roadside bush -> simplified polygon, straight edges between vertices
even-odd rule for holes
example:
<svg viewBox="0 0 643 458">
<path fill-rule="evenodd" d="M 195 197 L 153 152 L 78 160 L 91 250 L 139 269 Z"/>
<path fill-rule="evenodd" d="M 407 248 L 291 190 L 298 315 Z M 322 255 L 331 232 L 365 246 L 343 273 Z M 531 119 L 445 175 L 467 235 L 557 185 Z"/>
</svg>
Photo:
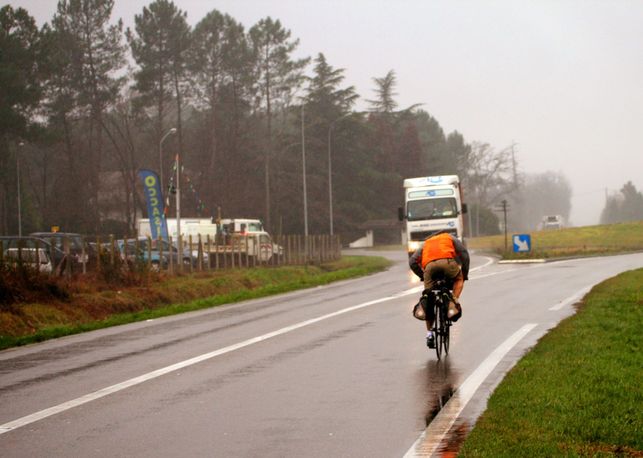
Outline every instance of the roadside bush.
<svg viewBox="0 0 643 458">
<path fill-rule="evenodd" d="M 156 278 L 159 276 L 150 270 L 149 266 L 145 262 L 138 260 L 130 261 L 126 261 L 117 256 L 112 260 L 110 253 L 106 251 L 101 251 L 99 258 L 99 268 L 97 271 L 97 280 L 111 287 L 122 286 L 140 286 L 148 284 L 151 278 Z"/>
<path fill-rule="evenodd" d="M 10 265 L 3 262 L 0 266 L 0 305 L 7 305 L 24 302 L 38 302 L 54 300 L 62 300 L 64 301 L 69 299 L 69 291 L 68 286 L 62 278 L 43 273 L 35 269 L 25 265 Z"/>
</svg>

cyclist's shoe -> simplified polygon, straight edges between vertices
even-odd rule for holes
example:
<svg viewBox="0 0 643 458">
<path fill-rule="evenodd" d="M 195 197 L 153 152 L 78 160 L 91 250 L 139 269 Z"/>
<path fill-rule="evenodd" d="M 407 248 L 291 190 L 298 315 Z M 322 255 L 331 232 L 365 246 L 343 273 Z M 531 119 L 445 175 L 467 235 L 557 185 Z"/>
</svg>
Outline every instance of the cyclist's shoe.
<svg viewBox="0 0 643 458">
<path fill-rule="evenodd" d="M 457 321 L 461 318 L 462 314 L 462 308 L 459 302 L 450 302 L 449 307 L 447 314 L 448 318 L 453 322 Z"/>
<path fill-rule="evenodd" d="M 426 343 L 428 348 L 434 349 L 435 347 L 435 339 L 433 331 L 430 331 L 426 338 Z"/>
</svg>

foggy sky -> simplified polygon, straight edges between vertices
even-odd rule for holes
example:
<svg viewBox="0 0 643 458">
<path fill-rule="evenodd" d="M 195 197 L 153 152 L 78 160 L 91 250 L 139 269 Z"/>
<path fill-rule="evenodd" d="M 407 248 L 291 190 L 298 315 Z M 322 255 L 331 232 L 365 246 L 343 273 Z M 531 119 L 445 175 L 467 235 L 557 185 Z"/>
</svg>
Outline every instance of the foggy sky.
<svg viewBox="0 0 643 458">
<path fill-rule="evenodd" d="M 576 225 L 597 224 L 607 191 L 615 192 L 630 179 L 640 192 L 643 188 L 643 6 L 643 1 L 540 0 L 536 1 L 318 0 L 173 0 L 176 5 L 188 12 L 188 20 L 193 26 L 215 7 L 243 24 L 247 30 L 266 15 L 279 20 L 301 41 L 296 56 L 312 56 L 323 52 L 331 66 L 345 69 L 345 85 L 353 85 L 362 98 L 356 109 L 366 108 L 365 99 L 374 98 L 372 77 L 382 77 L 392 68 L 398 76 L 397 100 L 401 108 L 418 103 L 439 121 L 446 133 L 458 129 L 468 142 L 480 141 L 501 149 L 515 141 L 520 170 L 527 173 L 541 173 L 549 170 L 565 174 L 573 188 L 571 220 Z M 25 7 L 40 25 L 52 18 L 57 0 L 10 0 L 9 5 Z M 134 18 L 150 0 L 115 0 L 114 16 L 131 28 Z"/>
</svg>

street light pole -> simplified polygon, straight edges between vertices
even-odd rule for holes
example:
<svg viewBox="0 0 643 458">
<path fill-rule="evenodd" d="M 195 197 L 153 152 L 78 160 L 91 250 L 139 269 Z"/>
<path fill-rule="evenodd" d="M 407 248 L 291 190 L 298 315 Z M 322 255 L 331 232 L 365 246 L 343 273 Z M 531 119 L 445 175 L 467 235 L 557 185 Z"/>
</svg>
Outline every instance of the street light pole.
<svg viewBox="0 0 643 458">
<path fill-rule="evenodd" d="M 301 125 L 302 147 L 302 159 L 303 181 L 303 188 L 304 210 L 304 230 L 305 236 L 308 236 L 308 221 L 307 198 L 306 171 L 305 143 L 304 113 L 304 103 L 302 100 L 301 113 Z"/>
<path fill-rule="evenodd" d="M 332 170 L 331 147 L 331 133 L 333 128 L 336 123 L 353 113 L 348 112 L 341 116 L 332 122 L 331 123 L 328 130 L 328 171 L 329 193 L 329 213 L 330 235 L 334 235 L 333 224 L 333 210 L 332 187 Z"/>
<path fill-rule="evenodd" d="M 18 213 L 19 237 L 22 237 L 22 232 L 21 209 L 21 200 L 20 165 L 20 153 L 24 144 L 22 141 L 18 143 L 18 148 L 16 154 L 16 161 L 17 183 L 17 197 Z"/>
<path fill-rule="evenodd" d="M 176 133 L 177 129 L 175 128 L 171 128 L 161 139 L 159 143 L 159 168 L 160 174 L 161 190 L 163 190 L 164 183 L 163 168 L 163 163 L 162 146 L 164 141 L 168 136 L 173 134 Z"/>
<path fill-rule="evenodd" d="M 177 262 L 179 263 L 178 268 L 181 273 L 183 268 L 182 261 L 183 246 L 182 243 L 180 213 L 180 202 L 181 204 L 180 195 L 180 151 L 176 156 L 176 219 L 178 251 Z"/>
</svg>

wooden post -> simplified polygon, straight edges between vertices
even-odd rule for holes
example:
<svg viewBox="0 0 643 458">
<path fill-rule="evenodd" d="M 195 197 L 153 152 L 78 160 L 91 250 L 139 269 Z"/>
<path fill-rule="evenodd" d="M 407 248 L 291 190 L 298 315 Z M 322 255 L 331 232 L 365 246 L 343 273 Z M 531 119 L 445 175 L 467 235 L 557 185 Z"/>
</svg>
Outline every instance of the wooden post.
<svg viewBox="0 0 643 458">
<path fill-rule="evenodd" d="M 112 268 L 114 268 L 115 260 L 115 240 L 113 234 L 110 234 L 110 263 Z M 66 237 L 65 238 L 65 242 L 66 246 L 65 250 L 67 253 L 69 243 Z"/>
<path fill-rule="evenodd" d="M 147 242 L 148 260 L 147 258 L 148 269 L 151 269 L 151 238 L 148 234 L 147 238 Z"/>
<path fill-rule="evenodd" d="M 253 245 L 252 252 L 252 259 L 253 267 L 256 267 L 257 265 L 257 236 L 253 236 L 252 241 L 253 239 L 252 247 Z"/>
<path fill-rule="evenodd" d="M 227 269 L 227 242 L 227 237 L 225 234 L 223 237 L 223 268 L 226 269 Z"/>
<path fill-rule="evenodd" d="M 174 274 L 174 263 L 173 258 L 174 258 L 173 254 L 169 256 L 168 264 L 169 262 L 169 274 L 172 275 Z M 172 237 L 168 235 L 169 249 L 173 251 L 173 246 Z"/>
<path fill-rule="evenodd" d="M 249 248 L 248 235 L 246 234 L 244 238 L 245 238 L 245 249 L 246 267 L 248 268 L 250 267 Z"/>
<path fill-rule="evenodd" d="M 97 272 L 100 272 L 101 270 L 102 246 L 101 248 L 100 236 L 96 236 L 97 256 Z M 50 247 L 52 262 L 54 258 L 53 255 L 54 257 L 53 243 Z"/>
<path fill-rule="evenodd" d="M 83 236 L 81 236 L 81 243 L 82 269 L 82 273 L 86 275 L 87 269 L 87 265 L 86 267 L 88 257 L 85 248 L 85 240 Z M 39 252 L 38 255 L 39 257 Z"/>
<path fill-rule="evenodd" d="M 236 264 L 240 267 L 239 268 L 243 267 L 243 263 L 241 262 L 242 258 L 241 257 L 243 254 L 243 250 L 241 249 L 242 247 L 241 243 L 241 239 L 239 239 L 239 262 Z"/>
<path fill-rule="evenodd" d="M 180 274 L 183 273 L 183 264 L 182 262 L 183 242 L 182 236 L 179 232 L 177 235 L 178 246 L 177 244 L 177 270 Z"/>
<path fill-rule="evenodd" d="M 231 258 L 230 256 L 231 262 L 231 268 L 235 269 L 235 243 L 234 236 L 231 236 Z"/>
<path fill-rule="evenodd" d="M 209 233 L 207 235 L 206 239 L 207 245 L 208 259 L 207 266 L 207 270 L 210 271 L 212 266 L 211 258 L 212 258 L 211 242 Z"/>
<path fill-rule="evenodd" d="M 215 238 L 215 267 L 217 271 L 219 268 L 219 237 Z"/>
<path fill-rule="evenodd" d="M 199 232 L 198 237 L 198 242 L 197 261 L 198 271 L 201 272 L 203 271 L 203 247 L 201 235 Z"/>
<path fill-rule="evenodd" d="M 157 246 L 159 253 L 159 272 L 162 271 L 163 267 L 163 262 L 162 264 L 163 256 L 163 246 L 161 241 L 162 239 L 160 234 L 159 233 L 157 240 Z M 168 254 L 170 258 L 172 254 L 171 250 Z"/>
<path fill-rule="evenodd" d="M 192 253 L 192 249 L 193 243 L 192 234 L 189 234 L 188 238 L 188 242 L 189 246 L 188 245 L 189 263 L 189 272 L 193 274 Z M 182 264 L 184 261 L 184 254 L 183 250 L 180 251 L 181 260 Z"/>
</svg>

